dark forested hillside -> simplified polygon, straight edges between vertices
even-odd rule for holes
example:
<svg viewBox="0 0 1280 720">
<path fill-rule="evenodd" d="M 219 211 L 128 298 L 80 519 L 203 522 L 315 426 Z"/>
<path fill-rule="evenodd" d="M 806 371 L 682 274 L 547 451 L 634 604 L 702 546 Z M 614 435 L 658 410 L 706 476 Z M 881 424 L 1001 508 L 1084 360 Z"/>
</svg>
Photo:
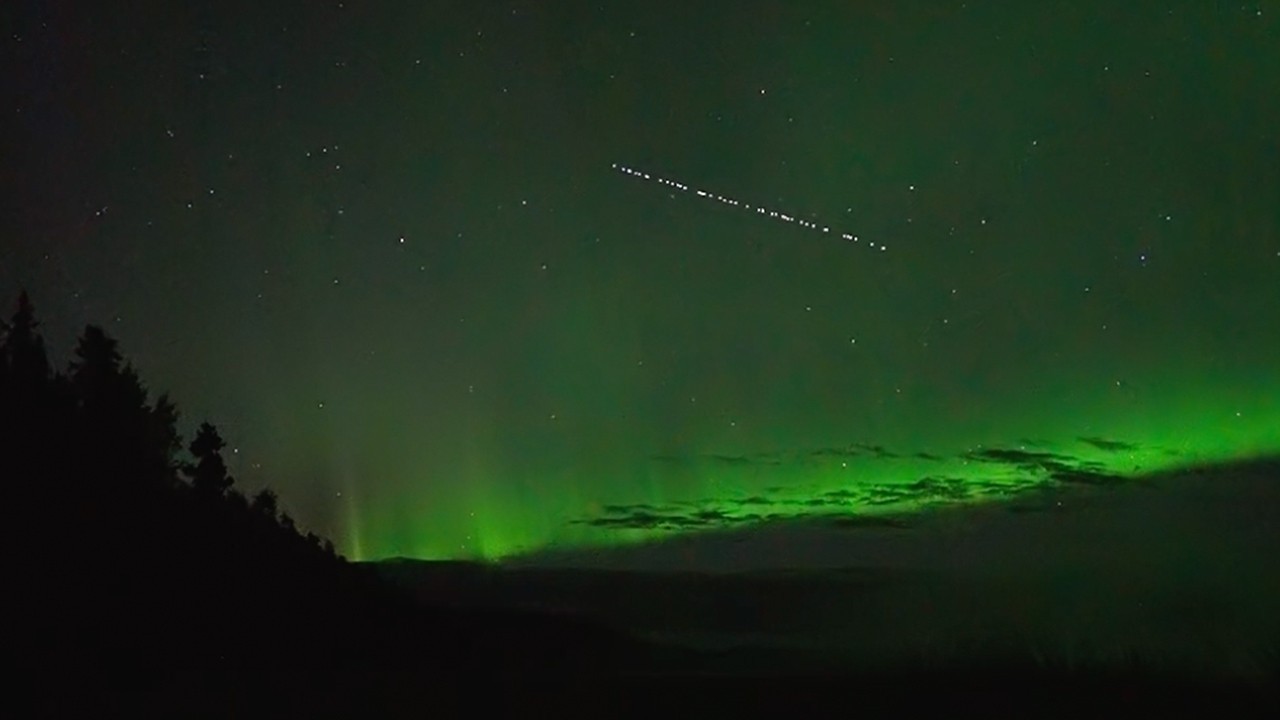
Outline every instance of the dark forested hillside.
<svg viewBox="0 0 1280 720">
<path fill-rule="evenodd" d="M 437 684 L 483 664 L 492 671 L 507 662 L 531 666 L 545 644 L 532 629 L 566 641 L 571 649 L 609 652 L 605 635 L 570 635 L 568 626 L 525 621 L 505 626 L 488 617 L 428 612 L 382 584 L 368 568 L 345 561 L 329 542 L 299 528 L 270 489 L 248 498 L 237 489 L 222 458 L 223 441 L 214 425 L 203 422 L 188 443 L 178 433 L 179 410 L 169 398 L 148 389 L 111 336 L 95 325 L 85 329 L 65 370 L 52 367 L 31 302 L 24 293 L 0 338 L 0 478 L 15 570 L 4 582 L 17 602 L 9 648 L 25 680 L 20 686 L 45 707 L 96 706 L 96 697 L 168 697 L 174 692 L 235 696 L 249 680 L 267 686 L 294 683 L 332 687 L 336 679 L 404 672 Z M 559 647 L 540 667 L 573 663 L 575 654 Z"/>
</svg>

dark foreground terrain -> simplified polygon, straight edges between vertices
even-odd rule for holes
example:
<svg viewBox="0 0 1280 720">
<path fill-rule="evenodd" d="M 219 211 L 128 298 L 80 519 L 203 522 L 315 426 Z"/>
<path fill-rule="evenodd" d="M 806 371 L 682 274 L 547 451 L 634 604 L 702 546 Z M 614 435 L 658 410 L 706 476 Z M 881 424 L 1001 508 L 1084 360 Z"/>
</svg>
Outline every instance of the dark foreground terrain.
<svg viewBox="0 0 1280 720">
<path fill-rule="evenodd" d="M 343 567 L 367 585 L 317 609 L 302 604 L 296 618 L 285 609 L 249 633 L 222 625 L 224 654 L 199 656 L 185 646 L 183 625 L 151 624 L 145 643 L 106 627 L 97 640 L 60 639 L 78 661 L 35 679 L 43 710 L 93 715 L 110 707 L 162 714 L 404 716 L 473 714 L 483 709 L 611 714 L 642 708 L 689 714 L 898 714 L 915 709 L 1015 712 L 1021 716 L 1122 715 L 1163 710 L 1206 712 L 1223 717 L 1263 715 L 1277 706 L 1277 578 L 1274 555 L 1262 551 L 1274 537 L 1276 506 L 1265 504 L 1279 465 L 1266 461 L 1154 478 L 1080 503 L 1078 511 L 1029 512 L 1026 505 L 974 510 L 975 516 L 924 519 L 897 536 L 898 552 L 860 569 L 803 566 L 718 573 L 687 568 L 672 573 L 633 568 L 663 557 L 664 547 L 630 548 L 621 554 L 534 559 L 502 565 L 400 561 Z M 1180 534 L 1160 541 L 1153 523 L 1173 523 Z M 1137 536 L 1112 523 L 1140 518 L 1146 523 Z M 1179 554 L 1212 541 L 1215 547 L 1189 559 Z M 1193 498 L 1201 515 L 1194 523 L 1182 512 Z M 867 547 L 855 536 L 848 547 L 885 549 L 883 537 Z M 197 630 L 190 635 L 206 651 L 212 641 Z M 682 540 L 681 558 L 700 557 Z M 939 557 L 939 542 L 961 557 Z M 725 537 L 694 540 L 715 548 Z M 1253 510 L 1242 513 L 1231 496 Z"/>
<path fill-rule="evenodd" d="M 872 697 L 909 703 L 950 695 L 985 705 L 1045 694 L 1078 702 L 1158 702 L 1197 698 L 1241 708 L 1275 701 L 1266 691 L 1280 667 L 1280 501 L 1280 460 L 1266 459 L 1155 474 L 1114 488 L 1051 488 L 998 505 L 954 509 L 851 531 L 818 524 L 769 527 L 625 548 L 555 553 L 492 565 L 395 560 L 378 563 L 378 573 L 433 606 L 550 613 L 610 627 L 649 644 L 617 665 L 628 676 L 693 679 L 709 688 L 750 678 L 758 680 L 740 698 L 777 684 L 822 679 Z M 780 567 L 752 563 L 754 543 L 776 548 L 780 539 L 796 553 Z"/>
<path fill-rule="evenodd" d="M 655 641 L 715 652 L 755 647 L 877 670 L 893 664 L 952 663 L 1015 657 L 1068 667 L 1106 667 L 1140 662 L 1149 668 L 1203 677 L 1248 678 L 1273 672 L 1280 622 L 1280 462 L 1264 460 L 1151 475 L 1116 488 L 1050 488 L 997 504 L 943 509 L 889 523 L 850 528 L 826 523 L 784 523 L 735 532 L 680 537 L 654 545 L 550 554 L 491 566 L 397 560 L 378 564 L 380 574 L 428 601 L 458 606 L 549 611 L 593 619 Z"/>
</svg>

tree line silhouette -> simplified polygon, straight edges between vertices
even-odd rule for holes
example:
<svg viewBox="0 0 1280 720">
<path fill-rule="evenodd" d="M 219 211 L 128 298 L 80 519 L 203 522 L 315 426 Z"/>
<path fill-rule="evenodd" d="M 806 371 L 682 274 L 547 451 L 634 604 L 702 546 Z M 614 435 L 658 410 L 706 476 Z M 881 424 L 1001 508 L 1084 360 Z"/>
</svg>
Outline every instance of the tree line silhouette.
<svg viewBox="0 0 1280 720">
<path fill-rule="evenodd" d="M 222 456 L 225 444 L 214 424 L 202 423 L 186 446 L 178 431 L 179 409 L 165 393 L 153 398 L 133 366 L 121 354 L 117 341 L 97 325 L 84 328 L 66 370 L 53 369 L 30 298 L 23 292 L 10 319 L 0 326 L 0 475 L 13 559 L 10 597 L 17 600 L 8 648 L 37 686 L 54 678 L 134 683 L 140 688 L 176 677 L 210 678 L 224 672 L 298 675 L 302 668 L 332 668 L 358 657 L 395 663 L 422 647 L 413 647 L 422 613 L 363 567 L 344 560 L 329 541 L 299 529 L 269 488 L 247 497 L 237 489 Z"/>
<path fill-rule="evenodd" d="M 101 710 L 93 698 L 155 693 L 182 703 L 197 695 L 225 705 L 228 696 L 283 683 L 324 710 L 324 698 L 355 698 L 341 686 L 355 678 L 377 687 L 376 677 L 401 677 L 399 688 L 443 687 L 480 672 L 601 672 L 619 662 L 648 662 L 649 648 L 594 623 L 530 612 L 440 606 L 430 597 L 392 583 L 369 566 L 344 560 L 329 541 L 299 529 L 270 488 L 248 497 L 238 490 L 221 453 L 226 445 L 213 423 L 201 423 L 187 444 L 178 432 L 179 409 L 165 393 L 153 397 L 112 336 L 93 324 L 81 332 L 66 370 L 53 369 L 30 298 L 23 292 L 9 321 L 0 321 L 0 481 L 12 561 L 6 574 L 12 630 L 4 647 L 20 669 L 18 686 L 57 710 Z"/>
</svg>

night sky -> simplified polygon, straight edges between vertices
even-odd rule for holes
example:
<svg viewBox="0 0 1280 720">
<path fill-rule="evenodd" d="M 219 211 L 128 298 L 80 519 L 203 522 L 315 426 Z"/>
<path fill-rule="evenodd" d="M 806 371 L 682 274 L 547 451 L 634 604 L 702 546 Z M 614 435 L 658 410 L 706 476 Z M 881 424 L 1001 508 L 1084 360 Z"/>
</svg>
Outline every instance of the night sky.
<svg viewBox="0 0 1280 720">
<path fill-rule="evenodd" d="M 239 487 L 273 486 L 290 512 L 354 557 L 492 558 L 578 543 L 609 543 L 817 514 L 845 520 L 942 503 L 983 501 L 1048 483 L 1109 484 L 1137 472 L 1280 450 L 1280 2 L 593 2 L 139 2 L 117 7 L 21 0 L 0 8 L 6 100 L 0 162 L 0 295 L 7 308 L 25 286 L 60 365 L 86 322 L 104 324 L 155 392 L 169 391 L 184 412 L 185 436 L 204 418 L 221 427 Z"/>
</svg>

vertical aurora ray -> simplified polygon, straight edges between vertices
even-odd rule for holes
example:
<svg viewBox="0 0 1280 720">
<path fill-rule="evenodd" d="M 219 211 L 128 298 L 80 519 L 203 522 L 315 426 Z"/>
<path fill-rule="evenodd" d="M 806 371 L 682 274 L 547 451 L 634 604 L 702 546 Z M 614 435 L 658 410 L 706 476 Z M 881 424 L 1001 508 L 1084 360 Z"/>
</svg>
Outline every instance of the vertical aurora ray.
<svg viewBox="0 0 1280 720">
<path fill-rule="evenodd" d="M 345 541 L 342 545 L 347 557 L 356 561 L 362 561 L 370 558 L 365 548 L 361 521 L 361 514 L 354 490 L 349 487 L 344 491 L 341 502 L 343 509 L 343 528 Z"/>
</svg>

